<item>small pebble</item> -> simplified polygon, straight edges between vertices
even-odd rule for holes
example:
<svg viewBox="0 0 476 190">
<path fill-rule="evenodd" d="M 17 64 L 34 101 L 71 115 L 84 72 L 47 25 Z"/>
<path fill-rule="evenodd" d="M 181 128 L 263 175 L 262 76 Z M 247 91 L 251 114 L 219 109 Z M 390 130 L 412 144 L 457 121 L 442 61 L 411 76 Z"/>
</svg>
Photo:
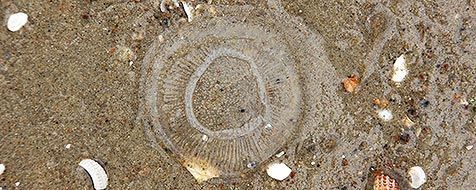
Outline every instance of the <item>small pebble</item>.
<svg viewBox="0 0 476 190">
<path fill-rule="evenodd" d="M 272 129 L 272 125 L 270 124 L 268 124 L 264 127 L 267 129 Z"/>
<path fill-rule="evenodd" d="M 202 141 L 208 141 L 208 139 L 209 139 L 207 135 L 202 135 Z"/>
<path fill-rule="evenodd" d="M 0 164 L 0 174 L 1 176 L 4 172 L 6 168 L 4 164 Z"/>
<path fill-rule="evenodd" d="M 410 181 L 410 185 L 411 187 L 416 189 L 422 186 L 426 181 L 426 175 L 422 168 L 420 166 L 416 166 L 409 169 L 408 173 L 409 174 L 411 179 Z"/>
<path fill-rule="evenodd" d="M 285 179 L 290 175 L 292 171 L 286 164 L 282 163 L 273 163 L 269 165 L 266 171 L 268 175 L 269 176 L 274 179 L 281 181 Z"/>
<path fill-rule="evenodd" d="M 65 147 L 66 149 L 70 149 L 72 145 L 70 144 L 66 144 Z"/>
<path fill-rule="evenodd" d="M 7 23 L 7 29 L 13 32 L 20 30 L 28 21 L 28 15 L 22 12 L 18 12 L 18 13 L 13 14 L 9 16 Z"/>
<path fill-rule="evenodd" d="M 393 119 L 393 115 L 391 111 L 386 109 L 381 109 L 383 110 L 379 110 L 378 113 L 379 118 L 385 121 L 389 121 Z"/>
<path fill-rule="evenodd" d="M 251 162 L 247 164 L 247 166 L 249 169 L 253 169 L 256 168 L 256 162 Z"/>
<path fill-rule="evenodd" d="M 20 184 L 20 182 L 16 182 L 15 185 L 15 186 L 19 186 Z"/>
<path fill-rule="evenodd" d="M 465 147 L 467 150 L 471 150 L 473 147 L 473 145 L 469 145 Z"/>
</svg>

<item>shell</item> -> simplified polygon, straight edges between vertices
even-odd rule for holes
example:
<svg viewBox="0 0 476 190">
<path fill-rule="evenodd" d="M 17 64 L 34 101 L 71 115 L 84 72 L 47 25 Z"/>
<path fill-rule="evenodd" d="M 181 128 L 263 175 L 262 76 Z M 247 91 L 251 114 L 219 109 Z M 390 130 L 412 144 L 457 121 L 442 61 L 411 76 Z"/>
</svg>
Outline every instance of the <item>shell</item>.
<svg viewBox="0 0 476 190">
<path fill-rule="evenodd" d="M 6 169 L 5 165 L 4 164 L 0 164 L 0 175 L 3 174 Z"/>
<path fill-rule="evenodd" d="M 292 171 L 286 164 L 282 163 L 273 163 L 269 165 L 266 171 L 268 175 L 274 179 L 281 181 L 285 179 L 290 175 Z"/>
<path fill-rule="evenodd" d="M 409 174 L 411 179 L 410 180 L 410 186 L 413 188 L 418 188 L 422 186 L 426 181 L 426 175 L 422 168 L 419 166 L 415 166 L 409 169 L 408 173 Z"/>
<path fill-rule="evenodd" d="M 375 176 L 374 185 L 374 190 L 400 190 L 400 188 L 396 180 L 382 173 L 380 173 Z"/>
<path fill-rule="evenodd" d="M 188 23 L 189 21 L 190 23 L 193 19 L 193 15 L 192 10 L 193 12 L 193 6 L 189 5 L 187 2 L 183 1 L 182 2 L 183 8 L 187 16 Z"/>
<path fill-rule="evenodd" d="M 28 16 L 27 14 L 22 12 L 18 12 L 18 13 L 13 14 L 9 16 L 7 23 L 7 29 L 13 32 L 20 30 L 28 21 Z"/>
<path fill-rule="evenodd" d="M 397 83 L 403 82 L 404 79 L 408 73 L 408 70 L 406 66 L 405 60 L 405 56 L 402 54 L 401 56 L 397 58 L 393 66 L 393 70 L 392 81 L 396 82 Z"/>
<path fill-rule="evenodd" d="M 97 162 L 91 159 L 84 159 L 78 164 L 83 168 L 84 168 L 90 177 L 93 183 L 94 189 L 98 190 L 102 189 L 106 189 L 106 188 L 108 184 L 108 177 L 106 172 L 104 168 Z"/>
</svg>

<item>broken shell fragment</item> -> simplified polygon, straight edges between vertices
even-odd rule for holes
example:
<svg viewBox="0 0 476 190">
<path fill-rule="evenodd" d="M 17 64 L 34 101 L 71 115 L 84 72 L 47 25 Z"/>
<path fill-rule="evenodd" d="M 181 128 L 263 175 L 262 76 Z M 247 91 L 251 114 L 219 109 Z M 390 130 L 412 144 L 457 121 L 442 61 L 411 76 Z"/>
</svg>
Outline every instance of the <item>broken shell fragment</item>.
<svg viewBox="0 0 476 190">
<path fill-rule="evenodd" d="M 411 127 L 415 125 L 415 121 L 414 123 L 408 116 L 405 116 L 404 120 L 403 118 L 402 121 L 405 127 Z"/>
<path fill-rule="evenodd" d="M 408 173 L 409 174 L 411 179 L 410 184 L 411 187 L 416 189 L 422 186 L 426 181 L 426 175 L 422 168 L 420 166 L 416 166 L 411 168 L 410 169 Z"/>
<path fill-rule="evenodd" d="M 161 12 L 167 12 L 167 8 L 172 2 L 175 7 L 179 7 L 179 3 L 178 0 L 161 0 L 160 4 L 160 8 Z"/>
<path fill-rule="evenodd" d="M 3 174 L 6 169 L 5 165 L 4 164 L 0 164 L 0 175 Z"/>
<path fill-rule="evenodd" d="M 102 189 L 106 189 L 108 182 L 108 177 L 106 172 L 104 168 L 97 162 L 91 159 L 84 159 L 78 164 L 83 168 L 84 168 L 90 177 L 93 183 L 94 189 L 98 190 Z"/>
<path fill-rule="evenodd" d="M 212 166 L 207 162 L 199 159 L 194 158 L 185 162 L 184 165 L 186 168 L 192 175 L 197 181 L 199 183 L 203 182 L 209 179 L 214 178 L 219 176 L 219 172 L 216 168 Z"/>
<path fill-rule="evenodd" d="M 192 10 L 193 12 L 193 6 L 190 5 L 186 2 L 182 1 L 183 8 L 187 16 L 187 21 L 190 22 L 193 20 L 193 15 Z"/>
<path fill-rule="evenodd" d="M 375 176 L 374 185 L 374 190 L 400 190 L 400 188 L 398 184 L 395 179 L 391 178 L 391 177 L 386 175 L 382 173 L 380 173 Z"/>
<path fill-rule="evenodd" d="M 281 181 L 285 179 L 290 175 L 292 170 L 285 164 L 283 163 L 273 163 L 269 165 L 266 171 L 268 175 L 269 176 L 274 179 Z"/>
<path fill-rule="evenodd" d="M 389 101 L 388 100 L 384 98 L 380 99 L 377 98 L 373 100 L 373 104 L 378 106 L 380 108 L 385 108 L 389 105 Z"/>
<path fill-rule="evenodd" d="M 473 145 L 469 145 L 465 147 L 467 150 L 471 150 L 473 147 Z"/>
<path fill-rule="evenodd" d="M 405 59 L 404 55 L 402 54 L 401 56 L 397 58 L 393 66 L 393 73 L 392 78 L 391 80 L 397 83 L 403 82 L 404 79 L 408 73 L 408 70 L 406 66 Z"/>
<path fill-rule="evenodd" d="M 359 77 L 355 75 L 352 75 L 345 79 L 344 79 L 342 83 L 344 88 L 346 91 L 351 93 L 354 92 L 358 85 L 359 85 L 360 81 Z"/>
</svg>

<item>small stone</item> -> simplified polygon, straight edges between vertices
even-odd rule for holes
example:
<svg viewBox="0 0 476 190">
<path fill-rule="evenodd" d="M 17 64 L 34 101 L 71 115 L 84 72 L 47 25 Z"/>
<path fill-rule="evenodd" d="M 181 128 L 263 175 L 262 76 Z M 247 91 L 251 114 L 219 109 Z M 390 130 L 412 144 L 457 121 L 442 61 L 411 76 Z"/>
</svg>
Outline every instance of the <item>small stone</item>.
<svg viewBox="0 0 476 190">
<path fill-rule="evenodd" d="M 386 109 L 382 109 L 384 110 L 379 110 L 378 113 L 379 118 L 385 121 L 389 121 L 393 119 L 393 115 L 391 111 Z"/>
<path fill-rule="evenodd" d="M 264 127 L 267 129 L 272 129 L 273 128 L 271 124 L 268 124 Z"/>
<path fill-rule="evenodd" d="M 72 145 L 70 144 L 66 144 L 65 147 L 66 149 L 70 149 Z"/>
<path fill-rule="evenodd" d="M 312 160 L 310 164 L 312 165 L 314 165 L 317 164 L 313 161 Z"/>
<path fill-rule="evenodd" d="M 249 169 L 253 169 L 256 168 L 256 162 L 251 162 L 247 164 L 247 166 Z"/>
<path fill-rule="evenodd" d="M 22 12 L 18 12 L 18 13 L 13 14 L 9 16 L 7 23 L 7 29 L 13 32 L 20 30 L 28 21 L 28 15 Z"/>
<path fill-rule="evenodd" d="M 20 184 L 20 182 L 16 182 L 15 185 L 15 186 L 19 186 Z"/>
<path fill-rule="evenodd" d="M 202 135 L 202 140 L 204 141 L 208 141 L 208 139 L 209 139 L 207 135 Z"/>
<path fill-rule="evenodd" d="M 467 150 L 471 150 L 473 147 L 473 145 L 469 145 L 465 147 Z"/>
<path fill-rule="evenodd" d="M 164 35 L 159 35 L 158 38 L 159 42 L 161 42 L 161 43 L 165 41 L 164 37 L 162 36 Z"/>
<path fill-rule="evenodd" d="M 430 103 L 428 100 L 423 99 L 423 100 L 420 101 L 420 106 L 424 108 L 428 107 Z"/>
<path fill-rule="evenodd" d="M 269 165 L 266 171 L 268 175 L 269 176 L 274 179 L 281 181 L 285 179 L 290 175 L 292 171 L 286 164 L 282 163 L 273 163 Z"/>
</svg>

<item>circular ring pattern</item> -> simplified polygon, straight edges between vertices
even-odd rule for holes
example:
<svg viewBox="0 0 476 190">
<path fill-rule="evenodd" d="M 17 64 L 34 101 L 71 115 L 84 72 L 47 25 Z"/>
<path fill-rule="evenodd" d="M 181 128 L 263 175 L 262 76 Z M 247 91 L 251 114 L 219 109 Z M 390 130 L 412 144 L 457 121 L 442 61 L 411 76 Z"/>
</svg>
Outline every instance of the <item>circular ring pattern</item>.
<svg viewBox="0 0 476 190">
<path fill-rule="evenodd" d="M 333 100 L 332 90 L 324 91 L 319 88 L 333 88 L 329 80 L 322 82 L 315 82 L 319 77 L 312 77 L 309 73 L 332 77 L 332 71 L 321 49 L 319 39 L 291 17 L 277 10 L 267 10 L 257 9 L 247 6 L 230 6 L 219 16 L 203 19 L 198 17 L 191 23 L 178 29 L 163 33 L 165 42 L 155 41 L 144 58 L 141 88 L 143 99 L 140 116 L 146 128 L 146 132 L 154 143 L 160 141 L 192 174 L 209 175 L 207 178 L 215 177 L 238 176 L 244 171 L 266 160 L 279 150 L 300 127 L 300 122 L 310 126 L 309 122 L 301 121 L 305 117 L 315 117 L 314 112 L 320 109 L 313 105 L 306 109 L 309 113 L 303 115 L 302 111 L 305 104 Z M 306 101 L 303 97 L 303 93 L 313 92 Z M 318 65 L 325 67 L 317 70 Z M 316 124 L 320 120 L 312 119 Z"/>
</svg>

